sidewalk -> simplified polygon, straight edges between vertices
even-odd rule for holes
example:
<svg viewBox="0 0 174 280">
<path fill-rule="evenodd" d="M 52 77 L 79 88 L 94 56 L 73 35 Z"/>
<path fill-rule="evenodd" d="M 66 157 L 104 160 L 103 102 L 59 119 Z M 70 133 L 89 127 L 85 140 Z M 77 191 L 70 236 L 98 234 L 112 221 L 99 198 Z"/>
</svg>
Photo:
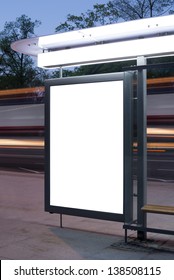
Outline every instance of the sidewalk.
<svg viewBox="0 0 174 280">
<path fill-rule="evenodd" d="M 50 214 L 44 211 L 44 175 L 31 173 L 3 171 L 1 169 L 0 174 L 0 257 L 1 260 L 35 260 L 42 260 L 46 259 L 51 260 L 93 259 L 106 260 L 138 259 L 143 260 L 160 259 L 164 260 L 167 259 L 174 260 L 174 236 L 151 234 L 148 235 L 151 241 L 138 244 L 131 241 L 128 245 L 124 243 L 124 232 L 122 223 L 113 222 L 70 216 L 63 216 L 63 228 L 59 228 L 59 214 Z M 164 183 L 150 182 L 149 191 L 150 202 L 154 203 L 154 199 L 157 199 L 157 204 L 164 200 L 164 195 L 168 196 L 169 204 L 174 201 L 174 187 L 172 183 Z M 149 221 L 157 226 L 162 223 L 164 227 L 169 225 L 173 226 L 173 216 L 151 215 Z M 135 232 L 129 232 L 130 236 L 135 236 Z M 168 194 L 170 190 L 171 195 Z"/>
</svg>

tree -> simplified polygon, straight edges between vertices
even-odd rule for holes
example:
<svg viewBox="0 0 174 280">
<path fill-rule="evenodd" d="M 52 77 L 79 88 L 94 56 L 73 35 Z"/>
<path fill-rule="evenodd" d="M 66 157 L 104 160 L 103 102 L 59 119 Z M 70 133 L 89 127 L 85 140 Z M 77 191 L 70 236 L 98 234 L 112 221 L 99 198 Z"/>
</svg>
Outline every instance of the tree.
<svg viewBox="0 0 174 280">
<path fill-rule="evenodd" d="M 129 0 L 131 1 L 124 0 L 114 0 L 109 2 L 113 5 L 111 9 L 117 9 L 118 15 L 119 13 L 119 18 L 125 21 L 151 17 L 165 15 L 163 14 L 168 14 L 173 13 L 174 0 Z"/>
<path fill-rule="evenodd" d="M 105 4 L 98 4 L 94 5 L 92 10 L 89 10 L 85 13 L 81 13 L 79 16 L 70 14 L 67 15 L 67 20 L 56 27 L 55 32 L 63 32 L 80 29 L 115 23 L 119 20 L 123 20 L 125 21 L 157 16 L 161 16 L 161 15 L 173 13 L 174 0 L 129 0 L 131 1 L 123 0 L 112 0 Z"/>
<path fill-rule="evenodd" d="M 11 42 L 19 40 L 29 38 L 35 35 L 33 30 L 42 23 L 36 19 L 33 23 L 30 18 L 25 15 L 20 16 L 22 17 L 17 18 L 15 22 L 6 22 L 4 26 L 4 30 L 0 34 L 0 89 L 11 88 L 15 88 L 33 86 L 42 84 L 45 75 L 44 71 L 39 69 L 34 66 L 34 62 L 32 58 L 26 55 L 17 53 L 11 49 Z"/>
<path fill-rule="evenodd" d="M 87 10 L 87 12 L 86 13 L 82 13 L 78 16 L 70 14 L 67 15 L 67 20 L 63 23 L 56 27 L 55 31 L 58 32 L 63 32 L 92 27 L 109 24 L 116 22 L 118 19 L 118 14 L 117 9 L 113 8 L 113 4 L 109 2 L 110 3 L 104 4 L 98 4 L 94 5 L 92 10 Z"/>
</svg>

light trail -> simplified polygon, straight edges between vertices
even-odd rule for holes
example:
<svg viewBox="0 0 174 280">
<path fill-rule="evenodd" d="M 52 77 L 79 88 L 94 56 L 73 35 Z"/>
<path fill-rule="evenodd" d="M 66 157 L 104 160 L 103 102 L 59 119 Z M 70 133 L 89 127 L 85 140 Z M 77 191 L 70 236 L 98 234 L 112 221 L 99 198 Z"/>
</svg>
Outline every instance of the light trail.
<svg viewBox="0 0 174 280">
<path fill-rule="evenodd" d="M 38 148 L 43 149 L 44 147 L 44 140 L 40 139 L 0 139 L 0 147 L 5 148 L 3 147 L 8 148 L 6 147 L 11 148 L 22 148 L 26 147 L 31 148 Z"/>
</svg>

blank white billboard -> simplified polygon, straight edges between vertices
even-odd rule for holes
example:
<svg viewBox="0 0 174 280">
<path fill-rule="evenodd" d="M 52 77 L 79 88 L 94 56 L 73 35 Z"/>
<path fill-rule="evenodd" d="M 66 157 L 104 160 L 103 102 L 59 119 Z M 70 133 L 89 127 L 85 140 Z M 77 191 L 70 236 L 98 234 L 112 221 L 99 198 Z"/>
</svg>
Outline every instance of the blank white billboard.
<svg viewBox="0 0 174 280">
<path fill-rule="evenodd" d="M 124 155 L 123 114 L 123 80 L 112 81 L 56 85 L 50 86 L 50 205 L 54 206 L 112 213 L 123 214 L 124 169 L 123 166 Z"/>
</svg>

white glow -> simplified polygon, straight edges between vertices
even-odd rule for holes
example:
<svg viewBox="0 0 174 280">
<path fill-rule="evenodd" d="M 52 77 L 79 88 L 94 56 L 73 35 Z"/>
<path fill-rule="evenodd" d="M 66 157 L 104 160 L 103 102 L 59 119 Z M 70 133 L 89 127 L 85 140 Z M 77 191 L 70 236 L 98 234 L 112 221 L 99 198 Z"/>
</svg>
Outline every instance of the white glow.
<svg viewBox="0 0 174 280">
<path fill-rule="evenodd" d="M 123 214 L 123 81 L 108 82 L 66 85 L 52 86 L 50 94 L 50 114 L 51 119 L 50 128 L 50 182 L 50 205 L 67 207 L 81 209 Z"/>
<path fill-rule="evenodd" d="M 166 16 L 150 18 L 134 20 L 128 22 L 124 22 L 102 26 L 85 29 L 63 33 L 40 37 L 38 42 L 38 46 L 43 49 L 62 48 L 70 47 L 71 48 L 75 46 L 91 45 L 97 43 L 112 41 L 120 40 L 124 40 L 132 38 L 137 38 L 151 36 L 159 36 L 160 33 L 164 34 L 168 32 L 174 32 L 174 15 L 169 15 L 171 16 Z"/>
<path fill-rule="evenodd" d="M 108 25 L 73 31 L 45 36 L 27 39 L 17 41 L 12 43 L 11 46 L 13 50 L 30 55 L 36 56 L 44 51 L 57 49 L 61 50 L 69 48 L 77 48 L 85 46 L 90 46 L 94 45 L 112 43 L 121 41 L 132 40 L 137 40 L 141 38 L 153 37 L 157 38 L 162 35 L 164 39 L 169 35 L 174 34 L 174 15 L 169 15 L 167 16 L 157 17 L 151 18 L 141 19 L 113 24 Z M 140 40 L 142 45 L 144 43 Z M 156 53 L 153 50 L 153 54 Z M 156 49 L 157 53 L 158 53 L 158 50 Z M 137 42 L 134 43 L 137 44 Z"/>
<path fill-rule="evenodd" d="M 138 56 L 144 56 L 149 57 L 154 56 L 158 56 L 166 54 L 170 55 L 174 53 L 174 35 L 162 37 L 153 38 L 149 38 L 137 40 L 133 40 L 101 45 L 89 46 L 79 48 L 75 48 L 64 50 L 57 51 L 38 54 L 38 67 L 55 67 L 75 65 L 80 65 L 92 63 L 113 61 L 116 60 L 121 60 L 134 59 Z"/>
</svg>

